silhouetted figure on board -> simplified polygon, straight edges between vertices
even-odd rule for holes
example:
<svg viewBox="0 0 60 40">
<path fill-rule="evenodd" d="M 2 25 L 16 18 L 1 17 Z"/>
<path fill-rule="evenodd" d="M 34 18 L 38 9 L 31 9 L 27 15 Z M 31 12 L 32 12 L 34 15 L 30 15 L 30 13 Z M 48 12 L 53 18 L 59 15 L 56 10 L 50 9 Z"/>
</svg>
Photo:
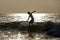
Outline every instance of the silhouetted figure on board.
<svg viewBox="0 0 60 40">
<path fill-rule="evenodd" d="M 32 14 L 32 13 L 36 12 L 34 11 L 32 12 L 27 12 L 29 15 L 28 19 L 27 20 L 27 21 L 31 18 L 30 22 L 29 20 L 29 25 L 28 29 L 29 35 L 30 37 L 34 37 L 31 35 L 31 27 L 32 27 L 34 22 L 34 18 Z"/>
</svg>

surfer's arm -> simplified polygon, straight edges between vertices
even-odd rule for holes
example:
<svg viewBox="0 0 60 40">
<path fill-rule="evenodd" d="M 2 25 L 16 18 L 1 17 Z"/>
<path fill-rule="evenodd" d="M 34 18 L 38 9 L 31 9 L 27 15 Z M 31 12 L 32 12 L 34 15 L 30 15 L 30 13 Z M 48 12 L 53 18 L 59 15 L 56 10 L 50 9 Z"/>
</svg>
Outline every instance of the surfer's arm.
<svg viewBox="0 0 60 40">
<path fill-rule="evenodd" d="M 30 15 L 27 20 L 28 21 L 30 17 Z"/>
<path fill-rule="evenodd" d="M 30 12 L 33 13 L 37 11 L 32 11 L 34 12 Z"/>
</svg>

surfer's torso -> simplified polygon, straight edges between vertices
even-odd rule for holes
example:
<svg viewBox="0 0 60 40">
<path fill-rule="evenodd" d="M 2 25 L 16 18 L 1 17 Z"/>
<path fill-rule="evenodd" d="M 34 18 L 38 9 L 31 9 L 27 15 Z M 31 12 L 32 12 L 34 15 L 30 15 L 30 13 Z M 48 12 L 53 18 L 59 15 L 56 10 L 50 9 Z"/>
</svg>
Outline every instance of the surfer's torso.
<svg viewBox="0 0 60 40">
<path fill-rule="evenodd" d="M 31 17 L 31 20 L 34 20 L 32 13 L 28 15 L 30 16 L 28 17 Z"/>
<path fill-rule="evenodd" d="M 34 19 L 32 14 L 33 13 L 29 14 L 29 17 L 31 17 L 30 23 L 33 23 L 34 21 Z"/>
</svg>

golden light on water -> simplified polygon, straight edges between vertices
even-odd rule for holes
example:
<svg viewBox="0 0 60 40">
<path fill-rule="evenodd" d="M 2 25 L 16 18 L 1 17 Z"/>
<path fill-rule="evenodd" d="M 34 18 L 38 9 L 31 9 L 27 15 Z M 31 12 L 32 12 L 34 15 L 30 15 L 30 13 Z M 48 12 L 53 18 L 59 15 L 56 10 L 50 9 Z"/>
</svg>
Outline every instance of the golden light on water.
<svg viewBox="0 0 60 40">
<path fill-rule="evenodd" d="M 42 14 L 37 13 L 33 13 L 33 16 L 35 20 L 33 21 L 38 22 L 44 22 L 42 21 L 47 19 L 45 18 L 47 14 L 42 13 Z M 10 16 L 19 16 L 21 18 L 15 18 L 17 17 L 14 18 L 15 20 L 20 19 L 17 21 L 26 21 L 27 20 L 29 15 L 26 13 L 19 13 L 17 14 L 13 14 L 11 15 L 10 13 Z"/>
<path fill-rule="evenodd" d="M 43 33 L 42 35 L 41 33 L 32 33 L 33 36 L 35 37 L 32 39 L 29 36 L 29 33 L 25 31 L 25 32 L 22 33 L 20 30 L 15 30 L 14 28 L 12 31 L 10 30 L 10 31 L 8 30 L 7 31 L 4 30 L 4 31 L 0 31 L 0 40 L 59 40 L 54 38 L 53 39 L 45 39 L 45 38 L 47 35 Z M 42 13 L 40 14 L 40 13 L 33 13 L 33 16 L 35 20 L 34 20 L 35 22 L 43 22 L 43 21 L 52 20 L 54 21 L 54 20 L 57 20 L 59 23 L 60 19 L 59 18 L 60 18 L 60 15 L 59 14 L 58 15 L 57 14 L 45 14 L 45 13 Z M 6 22 L 6 21 L 12 21 L 13 22 L 13 21 L 26 21 L 28 19 L 28 14 L 27 13 L 8 14 L 7 16 L 6 15 L 5 16 L 0 17 L 0 19 L 1 21 L 5 21 Z M 19 29 L 21 24 L 19 25 Z M 24 27 L 26 24 L 24 24 Z M 24 22 L 21 22 L 24 23 Z M 11 27 L 11 26 L 10 26 Z M 14 27 L 15 27 L 15 26 Z M 26 33 L 25 32 L 26 32 Z"/>
<path fill-rule="evenodd" d="M 59 40 L 55 38 L 45 39 L 45 37 L 47 37 L 47 35 L 46 34 L 43 34 L 43 33 L 41 34 L 41 33 L 40 34 L 37 34 L 37 33 L 32 33 L 33 36 L 35 37 L 31 39 L 29 36 L 28 33 L 24 33 L 23 35 L 21 32 L 18 32 L 17 33 L 15 31 L 14 32 L 8 33 L 7 31 L 6 34 L 4 32 L 1 33 L 2 34 L 0 38 L 3 40 Z M 2 38 L 3 38 L 3 39 Z"/>
<path fill-rule="evenodd" d="M 34 18 L 34 22 L 40 22 L 51 21 L 56 22 L 60 22 L 60 19 L 59 14 L 52 13 L 54 14 L 50 13 L 48 14 L 46 13 L 34 13 L 32 14 Z M 4 17 L 0 17 L 0 22 L 8 22 L 21 21 L 27 21 L 29 15 L 26 13 L 14 13 L 10 14 L 5 15 L 7 14 L 1 15 L 2 16 Z"/>
</svg>

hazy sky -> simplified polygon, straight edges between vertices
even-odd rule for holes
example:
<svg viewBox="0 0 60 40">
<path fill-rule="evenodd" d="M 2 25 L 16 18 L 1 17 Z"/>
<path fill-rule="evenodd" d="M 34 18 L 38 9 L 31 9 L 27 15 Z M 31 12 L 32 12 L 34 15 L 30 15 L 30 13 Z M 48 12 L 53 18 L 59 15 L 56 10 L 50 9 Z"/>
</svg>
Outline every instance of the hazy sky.
<svg viewBox="0 0 60 40">
<path fill-rule="evenodd" d="M 40 13 L 42 12 L 43 13 L 60 13 L 60 0 L 0 0 L 0 13 L 19 13 L 23 12 L 21 13 L 25 12 L 24 13 L 28 11 L 32 11 L 35 10 Z"/>
</svg>

